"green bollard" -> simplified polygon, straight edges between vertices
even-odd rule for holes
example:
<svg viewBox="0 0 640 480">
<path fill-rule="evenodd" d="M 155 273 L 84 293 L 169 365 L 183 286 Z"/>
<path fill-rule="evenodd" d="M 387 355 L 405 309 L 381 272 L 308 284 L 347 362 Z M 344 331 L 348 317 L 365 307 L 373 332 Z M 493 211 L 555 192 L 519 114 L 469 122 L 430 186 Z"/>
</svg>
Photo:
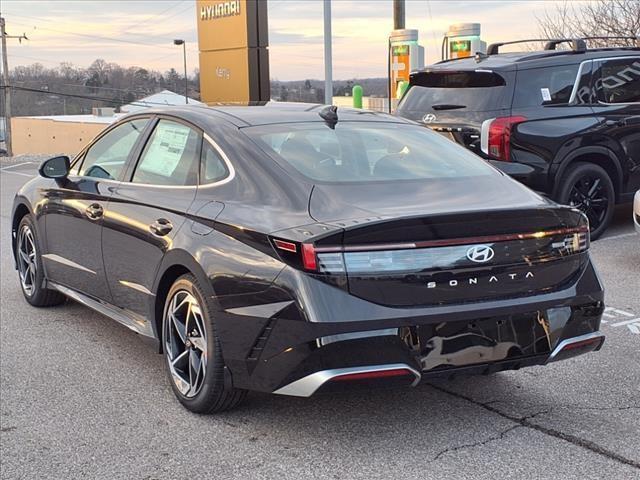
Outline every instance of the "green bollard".
<svg viewBox="0 0 640 480">
<path fill-rule="evenodd" d="M 409 82 L 403 80 L 398 83 L 398 85 L 396 93 L 396 98 L 400 100 L 408 88 L 409 84 Z"/>
<path fill-rule="evenodd" d="M 362 86 L 358 85 L 354 85 L 352 88 L 353 106 L 355 108 L 360 108 L 360 110 L 363 106 L 363 90 Z"/>
</svg>

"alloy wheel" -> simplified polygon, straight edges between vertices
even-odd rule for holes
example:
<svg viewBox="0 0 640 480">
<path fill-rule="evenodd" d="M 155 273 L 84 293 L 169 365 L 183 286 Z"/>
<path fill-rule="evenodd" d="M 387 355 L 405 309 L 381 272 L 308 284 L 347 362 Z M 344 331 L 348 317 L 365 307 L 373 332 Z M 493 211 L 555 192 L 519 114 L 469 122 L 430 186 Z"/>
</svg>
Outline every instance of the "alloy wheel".
<svg viewBox="0 0 640 480">
<path fill-rule="evenodd" d="M 207 336 L 202 309 L 197 300 L 191 293 L 185 290 L 179 290 L 171 298 L 164 318 L 165 332 L 165 352 L 171 376 L 178 390 L 186 397 L 191 398 L 198 394 L 203 385 L 207 366 Z"/>
<path fill-rule="evenodd" d="M 592 230 L 597 230 L 606 217 L 609 206 L 609 200 L 604 183 L 600 177 L 596 175 L 586 175 L 579 178 L 572 188 L 569 197 L 569 205 L 577 208 L 587 215 Z"/>
<path fill-rule="evenodd" d="M 26 295 L 30 297 L 33 293 L 36 285 L 37 263 L 37 253 L 35 239 L 32 231 L 29 225 L 23 225 L 19 232 L 18 237 L 17 249 L 18 253 L 18 270 L 22 288 Z"/>
</svg>

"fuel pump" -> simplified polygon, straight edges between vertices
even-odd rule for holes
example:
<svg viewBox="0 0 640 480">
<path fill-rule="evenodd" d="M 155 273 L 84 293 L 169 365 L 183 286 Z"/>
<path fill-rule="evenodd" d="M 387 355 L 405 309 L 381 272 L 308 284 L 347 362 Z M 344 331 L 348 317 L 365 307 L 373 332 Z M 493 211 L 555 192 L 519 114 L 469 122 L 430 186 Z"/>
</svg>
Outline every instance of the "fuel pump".
<svg viewBox="0 0 640 480">
<path fill-rule="evenodd" d="M 441 52 L 443 60 L 468 57 L 475 55 L 477 52 L 486 53 L 486 43 L 480 39 L 481 27 L 480 23 L 461 23 L 450 25 L 448 31 L 443 39 Z"/>
<path fill-rule="evenodd" d="M 395 107 L 402 93 L 399 88 L 402 81 L 408 82 L 410 73 L 412 71 L 424 68 L 424 48 L 418 44 L 418 29 L 402 29 L 400 30 L 394 30 L 389 37 L 389 94 L 390 102 L 389 106 L 390 110 Z"/>
</svg>

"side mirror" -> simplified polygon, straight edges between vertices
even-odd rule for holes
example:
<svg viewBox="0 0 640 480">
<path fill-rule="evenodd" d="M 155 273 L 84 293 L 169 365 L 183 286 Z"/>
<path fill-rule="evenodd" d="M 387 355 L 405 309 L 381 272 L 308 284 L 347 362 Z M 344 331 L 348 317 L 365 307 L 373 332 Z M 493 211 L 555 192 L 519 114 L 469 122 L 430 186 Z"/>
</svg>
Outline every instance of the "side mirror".
<svg viewBox="0 0 640 480">
<path fill-rule="evenodd" d="M 39 168 L 39 173 L 42 177 L 54 179 L 63 179 L 67 177 L 70 169 L 70 159 L 66 156 L 57 156 L 44 161 Z"/>
</svg>

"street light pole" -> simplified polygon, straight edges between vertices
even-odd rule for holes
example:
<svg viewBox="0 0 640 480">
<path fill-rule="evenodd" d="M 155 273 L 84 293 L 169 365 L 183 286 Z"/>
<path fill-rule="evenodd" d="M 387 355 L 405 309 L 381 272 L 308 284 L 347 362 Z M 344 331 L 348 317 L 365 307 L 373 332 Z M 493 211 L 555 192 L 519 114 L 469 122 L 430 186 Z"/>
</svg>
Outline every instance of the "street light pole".
<svg viewBox="0 0 640 480">
<path fill-rule="evenodd" d="M 175 39 L 173 43 L 175 44 L 173 45 L 182 45 L 183 47 L 183 56 L 184 66 L 185 86 L 185 103 L 188 104 L 188 84 L 187 71 L 186 48 L 186 42 L 182 39 Z"/>
</svg>

